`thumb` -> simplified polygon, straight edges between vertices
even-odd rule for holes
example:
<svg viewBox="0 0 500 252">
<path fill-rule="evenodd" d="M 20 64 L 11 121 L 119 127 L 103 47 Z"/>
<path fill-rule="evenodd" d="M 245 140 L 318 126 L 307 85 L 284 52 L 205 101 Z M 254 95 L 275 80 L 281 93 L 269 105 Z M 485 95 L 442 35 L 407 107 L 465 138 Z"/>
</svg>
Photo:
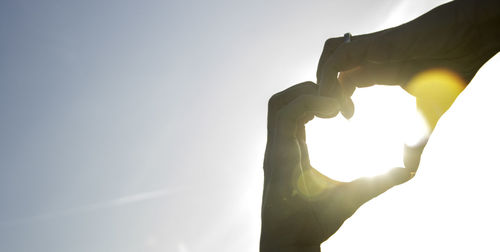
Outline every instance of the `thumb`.
<svg viewBox="0 0 500 252">
<path fill-rule="evenodd" d="M 368 201 L 372 199 L 386 191 L 391 188 L 395 186 L 403 183 L 411 179 L 412 175 L 410 170 L 406 168 L 395 168 L 384 174 L 373 177 L 360 178 L 345 184 L 344 190 L 344 203 L 347 207 L 351 208 L 351 211 L 354 211 L 362 205 Z"/>
<path fill-rule="evenodd" d="M 413 173 L 415 173 L 419 167 L 421 156 L 426 145 L 428 139 L 426 138 L 420 143 L 414 146 L 405 145 L 404 154 L 404 161 L 403 159 L 406 168 L 408 169 Z"/>
</svg>

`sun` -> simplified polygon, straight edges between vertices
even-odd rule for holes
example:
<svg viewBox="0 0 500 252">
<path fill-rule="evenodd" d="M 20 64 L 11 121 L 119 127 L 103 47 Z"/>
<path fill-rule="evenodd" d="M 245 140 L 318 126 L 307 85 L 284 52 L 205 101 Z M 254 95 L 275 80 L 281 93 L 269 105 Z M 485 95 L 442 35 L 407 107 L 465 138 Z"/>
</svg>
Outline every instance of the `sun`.
<svg viewBox="0 0 500 252">
<path fill-rule="evenodd" d="M 395 167 L 404 167 L 403 161 L 404 145 L 413 145 L 428 137 L 436 125 L 440 117 L 444 114 L 464 88 L 466 83 L 456 74 L 446 69 L 433 69 L 421 73 L 416 76 L 405 86 L 405 90 L 398 86 L 375 86 L 367 88 L 357 89 L 352 99 L 355 105 L 355 115 L 348 121 L 341 116 L 331 119 L 315 119 L 307 124 L 307 138 L 311 163 L 316 168 L 329 177 L 341 181 L 350 181 L 356 178 L 381 174 Z"/>
<path fill-rule="evenodd" d="M 332 119 L 315 119 L 307 124 L 307 138 L 311 162 L 314 167 L 331 178 L 342 181 L 349 181 L 362 176 L 370 176 L 380 174 L 392 168 L 403 166 L 403 151 L 404 145 L 410 135 L 418 135 L 422 127 L 422 123 L 417 114 L 415 98 L 399 87 L 381 86 L 375 86 L 370 88 L 358 89 L 352 97 L 355 105 L 355 114 L 350 120 L 346 120 L 340 115 Z"/>
</svg>

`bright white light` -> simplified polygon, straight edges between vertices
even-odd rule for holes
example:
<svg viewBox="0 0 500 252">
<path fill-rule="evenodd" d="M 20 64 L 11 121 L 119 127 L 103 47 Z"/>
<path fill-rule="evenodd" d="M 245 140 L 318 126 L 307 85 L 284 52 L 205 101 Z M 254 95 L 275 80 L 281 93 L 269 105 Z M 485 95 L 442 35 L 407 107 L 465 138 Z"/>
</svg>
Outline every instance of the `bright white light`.
<svg viewBox="0 0 500 252">
<path fill-rule="evenodd" d="M 349 219 L 335 235 L 322 245 L 322 251 L 364 251 L 368 250 L 403 251 L 499 251 L 498 235 L 500 203 L 497 199 L 499 190 L 498 150 L 500 121 L 496 115 L 496 110 L 500 105 L 498 95 L 500 91 L 499 78 L 500 57 L 498 55 L 483 66 L 474 79 L 456 100 L 452 106 L 441 118 L 425 148 L 417 175 L 411 181 L 390 190 L 365 204 Z M 321 120 L 316 124 L 324 124 Z M 312 155 L 318 154 L 311 151 Z"/>
<path fill-rule="evenodd" d="M 326 175 L 336 180 L 347 181 L 363 176 L 370 176 L 380 174 L 394 167 L 403 167 L 403 148 L 405 143 L 415 143 L 426 132 L 425 124 L 416 113 L 415 98 L 399 87 L 383 86 L 376 86 L 357 90 L 352 98 L 355 105 L 355 115 L 348 121 L 340 115 L 332 119 L 316 119 L 308 123 L 307 130 L 308 145 L 312 165 Z"/>
</svg>

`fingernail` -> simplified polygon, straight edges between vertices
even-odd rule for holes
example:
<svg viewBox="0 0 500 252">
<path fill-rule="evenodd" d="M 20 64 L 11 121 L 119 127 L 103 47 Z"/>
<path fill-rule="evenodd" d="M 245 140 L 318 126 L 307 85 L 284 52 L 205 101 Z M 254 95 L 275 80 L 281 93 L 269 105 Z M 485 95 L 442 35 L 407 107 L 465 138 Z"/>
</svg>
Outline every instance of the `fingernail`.
<svg viewBox="0 0 500 252">
<path fill-rule="evenodd" d="M 354 113 L 354 105 L 351 99 L 350 98 L 346 98 L 342 108 L 342 115 L 347 119 L 353 118 L 352 117 Z"/>
</svg>

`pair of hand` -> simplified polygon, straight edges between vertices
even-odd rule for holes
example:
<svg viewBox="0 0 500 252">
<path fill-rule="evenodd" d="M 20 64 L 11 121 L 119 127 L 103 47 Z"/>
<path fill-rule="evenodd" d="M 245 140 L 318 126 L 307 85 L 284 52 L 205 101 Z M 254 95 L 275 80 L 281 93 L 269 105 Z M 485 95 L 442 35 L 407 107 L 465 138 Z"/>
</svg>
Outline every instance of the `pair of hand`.
<svg viewBox="0 0 500 252">
<path fill-rule="evenodd" d="M 441 6 L 410 22 L 394 28 L 375 33 L 353 37 L 351 43 L 344 43 L 344 38 L 335 38 L 327 40 L 319 63 L 317 75 L 319 86 L 311 82 L 300 83 L 274 95 L 269 101 L 268 122 L 268 135 L 264 166 L 265 175 L 262 208 L 261 251 L 295 251 L 299 252 L 320 251 L 320 244 L 329 238 L 361 205 L 392 187 L 405 182 L 412 178 L 418 166 L 424 145 L 405 149 L 405 168 L 395 168 L 386 174 L 371 178 L 362 178 L 349 182 L 339 182 L 324 176 L 310 165 L 305 136 L 305 123 L 317 116 L 327 118 L 336 116 L 341 111 L 348 119 L 354 112 L 354 106 L 350 98 L 357 87 L 367 87 L 375 84 L 398 85 L 404 87 L 415 74 L 432 68 L 446 68 L 458 74 L 467 84 L 483 64 L 500 50 L 500 1 L 490 0 L 457 0 Z"/>
</svg>

